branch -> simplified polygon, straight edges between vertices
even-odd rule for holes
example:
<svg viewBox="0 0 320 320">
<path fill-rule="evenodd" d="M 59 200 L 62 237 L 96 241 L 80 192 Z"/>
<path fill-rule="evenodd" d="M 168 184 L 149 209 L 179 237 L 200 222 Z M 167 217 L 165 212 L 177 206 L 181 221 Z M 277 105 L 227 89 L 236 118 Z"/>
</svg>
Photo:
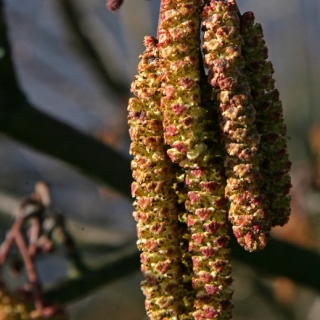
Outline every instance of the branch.
<svg viewBox="0 0 320 320">
<path fill-rule="evenodd" d="M 129 274 L 139 269 L 140 267 L 140 260 L 136 245 L 130 245 L 124 249 L 118 251 L 118 253 L 112 261 L 107 263 L 101 267 L 88 272 L 84 274 L 80 277 L 75 279 L 70 279 L 57 283 L 46 291 L 45 290 L 44 297 L 45 302 L 50 304 L 54 302 L 65 304 L 85 296 L 89 293 L 113 281 Z"/>
<path fill-rule="evenodd" d="M 318 277 L 318 273 L 320 266 L 320 255 L 310 250 L 304 249 L 295 245 L 274 239 L 270 241 L 264 250 L 254 253 L 247 252 L 239 246 L 234 237 L 231 238 L 231 245 L 232 257 L 236 259 L 259 269 L 267 274 L 275 276 L 284 276 L 299 284 L 310 288 L 320 292 L 320 278 Z"/>
<path fill-rule="evenodd" d="M 127 97 L 129 93 L 127 86 L 114 80 L 114 78 L 106 67 L 104 63 L 91 40 L 87 29 L 86 31 L 81 24 L 82 18 L 79 13 L 75 5 L 72 0 L 61 0 L 63 12 L 66 18 L 67 23 L 73 34 L 79 42 L 79 46 L 82 54 L 86 60 L 90 63 L 91 68 L 97 76 L 101 79 L 102 83 L 106 84 L 108 87 L 110 89 L 120 97 Z M 121 1 L 116 0 L 112 2 L 115 7 L 113 11 L 118 10 L 117 3 Z"/>
<path fill-rule="evenodd" d="M 123 157 L 111 148 L 98 141 L 98 140 L 75 129 L 43 113 L 35 108 L 29 103 L 19 87 L 16 78 L 11 57 L 11 51 L 7 36 L 5 21 L 2 12 L 2 6 L 1 4 L 0 21 L 0 44 L 3 54 L 0 58 L 0 130 L 12 138 L 42 152 L 66 162 L 88 175 L 109 185 L 126 197 L 130 197 L 129 186 L 132 180 L 131 176 L 129 160 Z"/>
<path fill-rule="evenodd" d="M 251 253 L 247 252 L 239 245 L 234 237 L 232 237 L 231 246 L 232 256 L 237 260 L 255 267 L 267 275 L 287 277 L 299 284 L 310 288 L 320 293 L 320 279 L 317 275 L 320 267 L 320 255 L 308 250 L 303 249 L 294 245 L 277 240 L 270 241 L 265 249 L 257 253 Z M 56 284 L 52 287 L 47 289 L 44 294 L 44 298 L 45 302 L 51 304 L 55 302 L 66 304 L 80 298 L 85 296 L 96 289 L 133 272 L 138 270 L 140 266 L 139 259 L 139 255 L 135 246 L 131 245 L 126 248 L 121 250 L 117 259 L 107 263 L 101 267 L 84 274 L 80 278 L 66 280 Z"/>
<path fill-rule="evenodd" d="M 45 114 L 31 106 L 26 100 L 16 104 L 10 103 L 9 99 L 4 99 L 2 87 L 0 90 L 0 130 L 12 138 L 44 153 L 59 159 L 75 167 L 80 171 L 94 179 L 99 180 L 107 184 L 125 196 L 130 197 L 130 186 L 132 179 L 130 168 L 130 161 L 111 148 L 96 139 L 77 130 Z"/>
</svg>

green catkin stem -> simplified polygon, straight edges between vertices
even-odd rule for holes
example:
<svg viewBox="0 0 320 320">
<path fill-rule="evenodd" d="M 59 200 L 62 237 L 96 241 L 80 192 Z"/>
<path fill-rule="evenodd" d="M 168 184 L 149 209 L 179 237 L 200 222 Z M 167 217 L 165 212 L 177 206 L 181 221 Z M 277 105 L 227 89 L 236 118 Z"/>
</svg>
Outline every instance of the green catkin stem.
<svg viewBox="0 0 320 320">
<path fill-rule="evenodd" d="M 138 248 L 142 251 L 141 258 L 142 264 L 141 268 L 146 280 L 142 282 L 142 289 L 146 297 L 145 302 L 147 313 L 151 320 L 159 320 L 163 319 L 177 320 L 179 315 L 183 314 L 183 287 L 181 270 L 180 231 L 178 217 L 177 197 L 173 187 L 175 176 L 173 165 L 166 153 L 166 148 L 163 141 L 163 129 L 162 124 L 163 116 L 160 110 L 160 82 L 158 48 L 156 39 L 149 37 L 145 37 L 144 42 L 147 50 L 140 56 L 141 60 L 138 67 L 139 74 L 135 78 L 131 88 L 136 97 L 130 99 L 128 109 L 129 113 L 128 120 L 132 142 L 130 151 L 134 156 L 132 163 L 133 176 L 135 180 L 132 185 L 132 195 L 137 198 L 134 203 L 135 208 L 134 217 L 137 222 Z"/>
<path fill-rule="evenodd" d="M 244 71 L 244 62 L 241 52 L 243 40 L 240 34 L 240 29 L 237 5 L 235 0 L 212 0 L 208 6 L 204 8 L 203 17 L 205 65 L 209 70 L 209 79 L 213 89 L 213 93 L 220 101 L 219 111 L 220 115 L 220 125 L 222 132 L 222 139 L 224 143 L 226 152 L 225 166 L 227 179 L 226 196 L 230 200 L 229 219 L 233 225 L 233 231 L 239 243 L 248 251 L 255 251 L 264 248 L 269 238 L 271 223 L 265 197 L 260 190 L 263 180 L 259 168 L 261 157 L 259 153 L 260 136 L 255 123 L 255 110 L 251 102 L 250 87 Z"/>
<path fill-rule="evenodd" d="M 173 162 L 178 163 L 185 171 L 185 183 L 188 190 L 188 198 L 185 203 L 188 212 L 185 218 L 189 231 L 189 250 L 192 257 L 193 267 L 192 285 L 196 295 L 191 320 L 214 319 L 226 320 L 231 318 L 232 305 L 231 301 L 232 291 L 230 287 L 231 281 L 230 250 L 225 247 L 229 241 L 226 212 L 226 202 L 224 196 L 225 180 L 221 158 L 221 152 L 218 147 L 211 147 L 219 145 L 219 135 L 213 131 L 213 125 L 207 109 L 201 106 L 199 51 L 200 44 L 199 33 L 201 4 L 194 1 L 163 0 L 160 9 L 160 22 L 158 31 L 161 63 L 162 67 L 162 94 L 161 105 L 164 115 L 164 134 L 165 142 L 170 146 L 168 154 Z"/>
<path fill-rule="evenodd" d="M 263 186 L 263 191 L 268 200 L 269 208 L 272 221 L 272 226 L 282 226 L 288 221 L 290 213 L 290 197 L 288 194 L 291 187 L 291 182 L 289 172 L 291 165 L 287 152 L 286 129 L 283 118 L 283 111 L 278 91 L 274 86 L 274 80 L 272 76 L 274 71 L 271 62 L 267 61 L 268 51 L 264 41 L 262 28 L 260 24 L 254 24 L 254 14 L 251 12 L 246 12 L 240 18 L 241 33 L 245 44 L 243 52 L 245 63 L 245 72 L 249 80 L 251 90 L 251 94 L 254 100 L 253 104 L 257 112 L 256 116 L 258 129 L 261 136 L 261 141 L 260 148 L 262 156 L 262 161 L 260 165 L 261 172 L 265 182 Z"/>
</svg>

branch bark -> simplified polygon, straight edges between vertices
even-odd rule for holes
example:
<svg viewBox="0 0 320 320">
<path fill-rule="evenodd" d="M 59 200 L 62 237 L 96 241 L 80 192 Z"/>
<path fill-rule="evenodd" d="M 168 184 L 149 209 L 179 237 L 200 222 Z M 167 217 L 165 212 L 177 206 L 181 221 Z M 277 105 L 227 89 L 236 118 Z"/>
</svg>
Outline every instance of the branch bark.
<svg viewBox="0 0 320 320">
<path fill-rule="evenodd" d="M 109 71 L 106 67 L 101 57 L 95 47 L 89 34 L 88 30 L 85 30 L 81 24 L 82 18 L 78 11 L 77 7 L 74 1 L 70 0 L 61 0 L 62 10 L 68 24 L 68 26 L 75 37 L 78 41 L 80 51 L 84 58 L 88 61 L 90 65 L 92 70 L 109 89 L 116 93 L 119 98 L 127 97 L 129 93 L 128 89 L 125 84 L 115 81 Z M 114 5 L 114 11 L 118 9 L 117 3 L 121 2 L 118 0 L 116 1 L 109 1 L 111 6 Z"/>
<path fill-rule="evenodd" d="M 44 298 L 46 304 L 58 303 L 65 304 L 85 296 L 94 290 L 140 269 L 140 258 L 135 244 L 122 249 L 119 249 L 117 254 L 112 261 L 105 264 L 99 268 L 94 269 L 81 275 L 79 278 L 71 279 L 56 283 L 55 285 L 45 291 Z"/>
<path fill-rule="evenodd" d="M 46 154 L 59 159 L 71 165 L 88 176 L 96 180 L 101 181 L 113 188 L 125 197 L 130 197 L 130 186 L 132 179 L 130 168 L 130 160 L 124 157 L 110 147 L 105 145 L 96 139 L 77 130 L 45 114 L 33 107 L 25 100 L 18 103 L 10 103 L 9 99 L 5 99 L 2 88 L 0 88 L 0 131 L 6 134 L 10 137 L 30 147 L 40 151 Z"/>
<path fill-rule="evenodd" d="M 265 249 L 256 253 L 252 253 L 245 251 L 237 242 L 233 235 L 230 244 L 232 254 L 232 258 L 250 265 L 266 275 L 277 276 L 284 276 L 289 278 L 297 283 L 320 293 L 320 278 L 317 276 L 320 265 L 320 255 L 316 253 L 279 240 L 274 240 L 270 241 Z M 124 249 L 119 250 L 117 258 L 96 269 L 88 272 L 76 279 L 68 279 L 58 283 L 45 291 L 44 296 L 45 303 L 51 304 L 55 302 L 66 304 L 85 296 L 92 291 L 109 283 L 138 270 L 140 266 L 138 253 L 135 245 L 130 245 Z"/>
</svg>

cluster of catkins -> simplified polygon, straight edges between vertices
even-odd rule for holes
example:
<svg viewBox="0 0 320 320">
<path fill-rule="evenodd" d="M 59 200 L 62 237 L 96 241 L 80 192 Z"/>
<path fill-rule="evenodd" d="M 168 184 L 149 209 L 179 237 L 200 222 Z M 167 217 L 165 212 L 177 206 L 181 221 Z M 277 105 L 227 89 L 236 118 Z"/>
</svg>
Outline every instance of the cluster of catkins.
<svg viewBox="0 0 320 320">
<path fill-rule="evenodd" d="M 240 15 L 235 0 L 212 0 L 204 6 L 201 0 L 161 0 L 158 39 L 148 36 L 144 38 L 145 51 L 141 56 L 138 71 L 131 88 L 136 97 L 129 100 L 128 117 L 132 142 L 130 151 L 134 156 L 132 163 L 133 178 L 132 194 L 135 198 L 135 208 L 134 217 L 137 223 L 138 247 L 141 252 L 141 268 L 145 278 L 142 284 L 148 316 L 153 320 L 216 319 L 226 320 L 232 318 L 232 284 L 228 228 L 228 219 L 239 244 L 249 251 L 256 251 L 264 248 L 269 238 L 271 226 L 283 225 L 287 222 L 290 211 L 290 199 L 288 195 L 291 184 L 289 174 L 290 162 L 288 158 L 281 102 L 272 77 L 273 70 L 271 62 L 267 61 L 267 52 L 260 24 L 255 24 L 253 12 L 248 12 Z M 200 32 L 202 24 L 203 43 L 201 51 Z"/>
</svg>

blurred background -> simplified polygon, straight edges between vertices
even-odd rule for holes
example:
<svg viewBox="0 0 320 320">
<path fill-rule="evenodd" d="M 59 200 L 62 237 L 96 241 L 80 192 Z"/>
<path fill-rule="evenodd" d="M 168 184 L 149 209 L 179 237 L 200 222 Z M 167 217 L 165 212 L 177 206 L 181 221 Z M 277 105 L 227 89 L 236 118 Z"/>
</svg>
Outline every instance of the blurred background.
<svg viewBox="0 0 320 320">
<path fill-rule="evenodd" d="M 103 0 L 35 0 L 29 1 L 5 0 L 5 8 L 16 71 L 21 85 L 28 98 L 37 108 L 66 123 L 111 145 L 129 159 L 129 141 L 126 115 L 127 101 L 130 96 L 130 85 L 136 72 L 139 54 L 143 52 L 142 40 L 145 35 L 156 36 L 160 0 L 126 0 L 120 10 L 114 13 L 108 11 Z M 240 12 L 253 11 L 257 22 L 262 23 L 270 59 L 274 64 L 276 84 L 284 107 L 284 115 L 288 130 L 289 153 L 292 163 L 292 216 L 289 224 L 282 228 L 277 227 L 274 231 L 274 236 L 314 250 L 320 250 L 320 168 L 320 109 L 318 105 L 320 98 L 320 2 L 299 0 L 238 0 Z M 131 203 L 106 186 L 90 180 L 62 162 L 35 151 L 0 134 L 0 230 L 2 240 L 12 220 L 9 215 L 21 199 L 32 192 L 36 182 L 42 180 L 49 183 L 53 208 L 67 217 L 69 229 L 89 262 L 98 262 L 118 247 L 136 240 L 135 229 Z M 271 278 L 235 260 L 233 264 L 235 320 L 320 320 L 320 296 L 306 288 L 302 288 L 285 278 Z M 68 306 L 68 311 L 72 320 L 106 319 L 147 320 L 144 310 L 144 299 L 139 286 L 142 277 L 138 271 L 108 285 L 85 298 Z M 64 276 L 68 267 L 59 251 L 54 258 L 41 257 L 38 262 L 41 278 L 45 283 L 51 283 Z M 81 32 L 95 49 L 104 70 L 112 76 L 112 86 L 105 79 L 85 50 L 74 26 L 79 26 Z M 89 252 L 85 246 L 89 244 L 97 249 Z M 99 251 L 101 244 L 105 248 Z"/>
</svg>

